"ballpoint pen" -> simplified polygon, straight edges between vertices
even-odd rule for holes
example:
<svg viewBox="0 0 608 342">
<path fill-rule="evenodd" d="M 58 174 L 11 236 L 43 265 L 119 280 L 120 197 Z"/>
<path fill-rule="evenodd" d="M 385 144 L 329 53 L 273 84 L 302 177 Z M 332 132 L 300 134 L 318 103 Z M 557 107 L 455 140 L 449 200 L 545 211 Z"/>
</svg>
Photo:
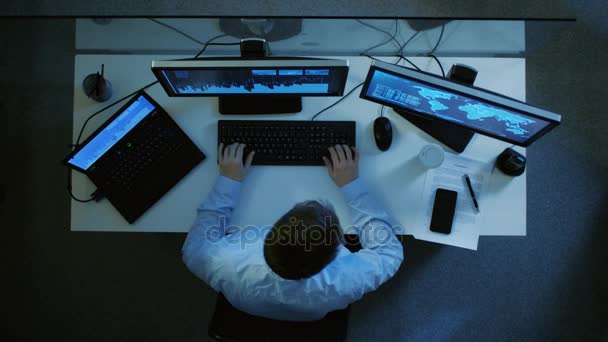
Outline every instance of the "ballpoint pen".
<svg viewBox="0 0 608 342">
<path fill-rule="evenodd" d="M 469 175 L 465 173 L 464 177 L 466 184 L 472 199 L 476 212 L 479 213 L 479 208 L 477 200 L 473 190 Z"/>
</svg>

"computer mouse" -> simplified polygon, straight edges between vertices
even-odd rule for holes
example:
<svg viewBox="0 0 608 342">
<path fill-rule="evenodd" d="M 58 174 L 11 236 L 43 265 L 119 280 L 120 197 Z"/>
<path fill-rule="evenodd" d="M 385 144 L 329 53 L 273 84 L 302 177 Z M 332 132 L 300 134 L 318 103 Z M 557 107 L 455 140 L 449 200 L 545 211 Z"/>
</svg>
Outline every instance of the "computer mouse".
<svg viewBox="0 0 608 342">
<path fill-rule="evenodd" d="M 373 127 L 375 142 L 378 148 L 382 151 L 386 151 L 390 146 L 392 142 L 392 126 L 390 120 L 387 118 L 382 116 L 375 119 Z"/>
<path fill-rule="evenodd" d="M 526 162 L 526 157 L 520 153 L 510 148 L 506 148 L 496 159 L 496 164 L 497 168 L 507 175 L 514 176 L 518 176 L 524 173 Z"/>
</svg>

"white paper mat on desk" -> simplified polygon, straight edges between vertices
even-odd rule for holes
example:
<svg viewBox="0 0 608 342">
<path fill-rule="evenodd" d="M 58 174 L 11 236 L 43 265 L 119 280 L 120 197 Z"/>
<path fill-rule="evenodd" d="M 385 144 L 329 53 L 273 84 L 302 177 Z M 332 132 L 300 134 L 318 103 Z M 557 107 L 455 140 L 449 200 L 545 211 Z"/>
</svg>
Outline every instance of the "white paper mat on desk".
<svg viewBox="0 0 608 342">
<path fill-rule="evenodd" d="M 484 193 L 486 191 L 492 170 L 492 164 L 479 161 L 450 153 L 446 153 L 444 162 L 440 167 L 427 171 L 425 181 L 422 198 L 422 208 L 419 212 L 413 234 L 416 239 L 471 249 L 476 251 L 482 223 L 481 217 L 483 210 L 482 206 Z M 458 196 L 451 233 L 445 234 L 433 232 L 429 229 L 436 188 L 442 188 L 458 192 Z M 477 199 L 480 204 L 480 214 L 475 213 L 473 202 L 464 180 L 464 174 L 468 174 Z"/>
</svg>

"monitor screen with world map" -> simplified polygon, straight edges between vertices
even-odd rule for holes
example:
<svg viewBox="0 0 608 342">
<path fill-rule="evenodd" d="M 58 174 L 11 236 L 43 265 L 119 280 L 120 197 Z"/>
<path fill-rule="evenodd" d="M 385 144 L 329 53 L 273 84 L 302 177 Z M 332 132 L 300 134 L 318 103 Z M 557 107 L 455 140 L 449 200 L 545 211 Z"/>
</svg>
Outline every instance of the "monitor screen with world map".
<svg viewBox="0 0 608 342">
<path fill-rule="evenodd" d="M 467 86 L 428 73 L 374 60 L 371 66 L 360 97 L 389 106 L 407 110 L 415 114 L 449 122 L 481 134 L 522 146 L 528 146 L 547 132 L 559 124 L 561 116 L 480 88 Z"/>
</svg>

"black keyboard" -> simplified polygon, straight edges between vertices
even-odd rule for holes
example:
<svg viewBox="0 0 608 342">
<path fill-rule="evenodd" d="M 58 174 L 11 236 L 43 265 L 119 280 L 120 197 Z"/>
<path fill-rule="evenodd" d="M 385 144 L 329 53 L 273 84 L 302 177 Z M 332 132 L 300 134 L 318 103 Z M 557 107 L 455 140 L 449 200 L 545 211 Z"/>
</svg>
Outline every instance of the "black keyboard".
<svg viewBox="0 0 608 342">
<path fill-rule="evenodd" d="M 325 165 L 321 156 L 329 156 L 328 147 L 338 144 L 345 144 L 349 146 L 356 146 L 356 127 L 354 121 L 290 121 L 232 120 L 218 120 L 218 144 L 223 143 L 227 145 L 237 142 L 246 144 L 244 159 L 250 150 L 256 151 L 252 164 L 257 165 Z"/>
</svg>

